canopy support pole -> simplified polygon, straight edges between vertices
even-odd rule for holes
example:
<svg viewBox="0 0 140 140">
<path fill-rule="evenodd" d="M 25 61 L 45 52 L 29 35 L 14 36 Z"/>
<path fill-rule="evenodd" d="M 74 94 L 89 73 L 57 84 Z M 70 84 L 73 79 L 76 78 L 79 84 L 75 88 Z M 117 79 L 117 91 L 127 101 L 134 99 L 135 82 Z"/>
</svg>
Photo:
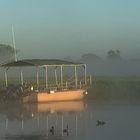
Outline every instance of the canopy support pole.
<svg viewBox="0 0 140 140">
<path fill-rule="evenodd" d="M 48 66 L 44 67 L 46 68 L 46 80 L 45 78 L 46 84 L 46 90 L 48 87 Z"/>
<path fill-rule="evenodd" d="M 7 67 L 5 70 L 5 84 L 6 88 L 8 86 L 8 82 L 7 71 Z"/>
<path fill-rule="evenodd" d="M 21 85 L 23 85 L 23 72 L 21 68 L 20 75 Z"/>
<path fill-rule="evenodd" d="M 87 85 L 87 71 L 86 64 L 84 65 L 85 71 L 85 85 Z"/>
<path fill-rule="evenodd" d="M 77 84 L 78 80 L 77 75 L 77 66 L 76 65 L 74 66 L 75 70 L 75 86 L 77 89 Z"/>
<path fill-rule="evenodd" d="M 55 81 L 56 85 L 58 85 L 58 81 L 57 74 L 57 67 L 55 67 Z"/>
<path fill-rule="evenodd" d="M 61 74 L 61 89 L 63 89 L 63 65 L 60 66 Z"/>
<path fill-rule="evenodd" d="M 37 86 L 37 91 L 39 87 L 39 67 L 37 67 L 36 77 L 37 79 L 36 78 Z"/>
</svg>

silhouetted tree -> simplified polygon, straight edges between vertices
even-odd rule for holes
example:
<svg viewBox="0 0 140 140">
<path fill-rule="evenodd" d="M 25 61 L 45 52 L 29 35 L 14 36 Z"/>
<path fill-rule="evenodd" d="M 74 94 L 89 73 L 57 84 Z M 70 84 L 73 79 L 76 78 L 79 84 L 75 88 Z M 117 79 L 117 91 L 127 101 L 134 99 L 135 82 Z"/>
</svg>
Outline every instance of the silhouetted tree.
<svg viewBox="0 0 140 140">
<path fill-rule="evenodd" d="M 120 60 L 121 59 L 120 52 L 119 50 L 109 50 L 107 53 L 107 58 L 110 60 Z"/>
<path fill-rule="evenodd" d="M 102 60 L 101 59 L 101 58 L 95 54 L 89 53 L 85 54 L 84 53 L 81 57 L 81 61 L 88 61 L 88 62 L 92 61 L 93 62 Z"/>
<path fill-rule="evenodd" d="M 72 61 L 72 58 L 70 56 L 66 56 L 65 58 L 64 56 L 64 60 L 71 61 Z"/>
<path fill-rule="evenodd" d="M 1 44 L 0 45 L 0 64 L 6 63 L 7 62 L 15 60 L 14 59 L 14 55 L 15 51 L 13 47 L 9 45 Z M 17 51 L 17 50 L 16 49 L 16 51 Z"/>
</svg>

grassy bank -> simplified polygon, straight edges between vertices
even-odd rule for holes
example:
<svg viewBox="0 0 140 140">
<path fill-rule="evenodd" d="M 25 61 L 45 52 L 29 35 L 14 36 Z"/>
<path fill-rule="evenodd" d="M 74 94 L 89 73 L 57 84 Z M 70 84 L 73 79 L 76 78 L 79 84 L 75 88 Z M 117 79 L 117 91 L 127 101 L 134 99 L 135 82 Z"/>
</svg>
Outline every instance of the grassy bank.
<svg viewBox="0 0 140 140">
<path fill-rule="evenodd" d="M 88 98 L 90 99 L 95 98 L 110 99 L 114 98 L 115 99 L 130 99 L 130 100 L 134 98 L 135 99 L 139 99 L 140 101 L 140 77 L 93 77 L 93 82 L 91 88 L 89 89 L 89 93 Z"/>
<path fill-rule="evenodd" d="M 140 77 L 131 76 L 127 77 L 123 77 L 107 76 L 95 76 L 97 77 L 92 77 L 92 84 L 89 89 L 88 88 L 89 93 L 87 98 L 90 99 L 100 98 L 104 99 L 108 99 L 108 100 L 113 98 L 114 99 L 130 99 L 130 100 L 134 98 L 135 99 L 139 99 L 140 101 Z M 9 78 L 8 81 L 9 83 L 13 83 L 15 84 L 20 83 L 20 79 L 14 78 Z M 28 83 L 33 83 L 35 86 L 36 84 L 36 78 L 27 78 Z M 1 79 L 0 82 L 0 89 L 2 89 L 5 85 L 4 79 Z M 40 84 L 45 83 L 45 79 L 44 78 L 40 78 L 39 81 Z M 54 81 L 54 79 L 52 79 L 51 83 L 55 82 Z"/>
</svg>

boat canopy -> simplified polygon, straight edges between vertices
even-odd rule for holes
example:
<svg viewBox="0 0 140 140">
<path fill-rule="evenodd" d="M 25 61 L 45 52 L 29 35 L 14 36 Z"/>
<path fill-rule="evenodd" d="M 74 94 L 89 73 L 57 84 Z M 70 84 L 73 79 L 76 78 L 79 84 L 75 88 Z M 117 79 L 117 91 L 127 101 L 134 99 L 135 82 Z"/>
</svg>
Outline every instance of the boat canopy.
<svg viewBox="0 0 140 140">
<path fill-rule="evenodd" d="M 69 65 L 67 66 L 74 65 L 86 65 L 82 63 L 73 62 L 65 61 L 66 60 L 52 59 L 22 59 L 24 60 L 20 60 L 7 63 L 2 65 L 2 67 L 18 67 L 33 66 L 47 66 L 45 65 L 50 66 L 54 66 L 52 65 L 56 66 L 63 65 Z"/>
<path fill-rule="evenodd" d="M 62 90 L 64 85 L 63 76 L 63 66 L 70 66 L 74 67 L 75 82 L 75 86 L 76 88 L 78 84 L 77 67 L 79 67 L 79 66 L 84 68 L 84 75 L 85 75 L 84 77 L 85 81 L 84 79 L 85 86 L 87 82 L 86 81 L 86 64 L 83 63 L 71 62 L 63 60 L 55 59 L 25 59 L 21 60 L 10 62 L 2 65 L 0 66 L 5 68 L 5 86 L 7 87 L 8 85 L 7 70 L 12 67 L 35 67 L 37 68 L 36 75 L 37 90 L 39 86 L 39 68 L 37 67 L 44 67 L 46 72 L 45 73 L 46 77 L 45 84 L 47 89 L 48 87 L 48 67 L 55 67 L 54 72 L 55 70 L 55 75 L 56 85 L 58 84 L 57 75 L 56 67 L 60 67 L 60 83 Z M 21 81 L 21 85 L 23 85 L 24 82 L 22 68 L 21 70 L 20 77 Z"/>
</svg>

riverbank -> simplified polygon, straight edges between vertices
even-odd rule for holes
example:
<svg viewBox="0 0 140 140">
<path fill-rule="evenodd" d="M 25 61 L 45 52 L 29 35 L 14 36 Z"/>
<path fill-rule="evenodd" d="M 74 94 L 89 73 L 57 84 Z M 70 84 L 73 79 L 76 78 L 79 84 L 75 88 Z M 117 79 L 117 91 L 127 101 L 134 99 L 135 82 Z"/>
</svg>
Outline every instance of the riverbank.
<svg viewBox="0 0 140 140">
<path fill-rule="evenodd" d="M 88 87 L 88 93 L 87 99 L 95 99 L 95 98 L 107 100 L 116 99 L 125 99 L 130 100 L 135 99 L 140 100 L 140 77 L 136 76 L 121 77 L 119 76 L 98 76 L 94 77 L 93 75 L 92 80 L 92 86 L 91 84 L 89 89 Z M 15 84 L 19 82 L 19 79 L 13 78 L 12 78 L 8 80 L 12 83 L 16 83 Z M 4 79 L 1 79 L 0 85 L 0 89 L 4 88 Z M 36 81 L 36 79 L 34 78 L 29 78 L 29 82 L 31 83 L 35 83 Z M 44 81 L 44 79 L 42 78 L 40 78 L 40 83 L 43 83 Z"/>
<path fill-rule="evenodd" d="M 97 77 L 93 77 L 93 80 L 91 88 L 89 88 L 89 92 L 88 99 L 93 99 L 97 98 L 110 100 L 109 99 L 127 99 L 132 99 L 134 98 L 140 100 L 140 77 L 131 76 L 127 77 L 104 77 L 99 76 Z"/>
</svg>

